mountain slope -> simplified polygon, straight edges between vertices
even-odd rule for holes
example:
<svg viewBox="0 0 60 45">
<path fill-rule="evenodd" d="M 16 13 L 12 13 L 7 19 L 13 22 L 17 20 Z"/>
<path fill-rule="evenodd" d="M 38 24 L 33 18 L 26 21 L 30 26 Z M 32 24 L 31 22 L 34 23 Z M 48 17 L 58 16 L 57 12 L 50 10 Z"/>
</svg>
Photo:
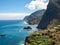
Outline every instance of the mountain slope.
<svg viewBox="0 0 60 45">
<path fill-rule="evenodd" d="M 41 19 L 43 14 L 44 14 L 45 10 L 43 9 L 44 10 L 39 10 L 35 12 L 30 15 L 25 17 L 24 19 L 27 23 L 31 25 L 38 24 L 39 24 L 39 23 Z"/>
<path fill-rule="evenodd" d="M 59 19 L 60 21 L 60 6 L 59 8 L 60 4 L 60 0 L 49 0 L 49 5 L 48 3 L 47 9 L 42 18 L 37 28 L 40 29 L 46 29 L 47 27 L 50 23 L 51 21 L 52 23 L 53 19 L 59 20 L 57 21 L 60 22 Z"/>
</svg>

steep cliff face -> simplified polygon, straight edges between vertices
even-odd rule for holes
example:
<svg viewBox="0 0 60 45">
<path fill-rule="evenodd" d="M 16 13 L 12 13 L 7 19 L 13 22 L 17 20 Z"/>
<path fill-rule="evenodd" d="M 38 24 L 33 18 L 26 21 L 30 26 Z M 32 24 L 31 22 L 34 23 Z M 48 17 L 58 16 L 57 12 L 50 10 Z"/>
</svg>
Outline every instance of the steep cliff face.
<svg viewBox="0 0 60 45">
<path fill-rule="evenodd" d="M 39 10 L 35 12 L 34 12 L 30 15 L 25 17 L 24 19 L 27 23 L 31 25 L 38 24 L 39 24 L 39 23 L 41 19 L 43 14 L 44 14 L 45 10 L 43 9 L 44 10 Z"/>
<path fill-rule="evenodd" d="M 42 18 L 37 28 L 40 29 L 46 29 L 49 24 L 53 19 L 57 19 L 59 22 L 60 18 L 60 0 L 49 0 L 49 5 L 48 3 L 47 9 Z"/>
</svg>

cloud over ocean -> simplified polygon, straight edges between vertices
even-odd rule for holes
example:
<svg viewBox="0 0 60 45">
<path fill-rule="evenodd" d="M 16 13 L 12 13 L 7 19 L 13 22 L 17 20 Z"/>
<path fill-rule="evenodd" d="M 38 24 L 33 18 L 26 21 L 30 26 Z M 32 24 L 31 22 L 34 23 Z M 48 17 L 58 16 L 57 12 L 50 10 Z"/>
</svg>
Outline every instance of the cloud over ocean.
<svg viewBox="0 0 60 45">
<path fill-rule="evenodd" d="M 0 20 L 18 20 L 22 19 L 26 16 L 30 14 L 28 13 L 0 13 Z"/>
</svg>

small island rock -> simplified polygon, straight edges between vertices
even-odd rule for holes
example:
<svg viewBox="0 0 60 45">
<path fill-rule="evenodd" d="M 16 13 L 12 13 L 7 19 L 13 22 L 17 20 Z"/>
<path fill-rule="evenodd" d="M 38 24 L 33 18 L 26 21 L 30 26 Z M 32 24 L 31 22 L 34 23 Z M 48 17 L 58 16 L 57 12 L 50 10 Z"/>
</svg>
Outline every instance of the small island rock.
<svg viewBox="0 0 60 45">
<path fill-rule="evenodd" d="M 23 28 L 25 29 L 33 29 L 29 26 L 25 27 Z"/>
</svg>

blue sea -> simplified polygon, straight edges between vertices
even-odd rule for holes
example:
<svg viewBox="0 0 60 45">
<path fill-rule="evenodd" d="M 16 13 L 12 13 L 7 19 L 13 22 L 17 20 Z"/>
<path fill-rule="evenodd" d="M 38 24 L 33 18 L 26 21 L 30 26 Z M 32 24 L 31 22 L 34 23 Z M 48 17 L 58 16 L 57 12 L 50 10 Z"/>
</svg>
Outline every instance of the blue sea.
<svg viewBox="0 0 60 45">
<path fill-rule="evenodd" d="M 24 20 L 0 20 L 0 36 L 2 34 L 6 35 L 4 37 L 0 37 L 0 45 L 24 45 L 25 40 L 26 36 L 28 36 L 30 34 L 35 31 L 35 27 L 34 29 L 27 31 L 29 30 L 24 30 L 23 28 L 27 26 L 31 26 L 29 25 L 24 23 Z"/>
</svg>

